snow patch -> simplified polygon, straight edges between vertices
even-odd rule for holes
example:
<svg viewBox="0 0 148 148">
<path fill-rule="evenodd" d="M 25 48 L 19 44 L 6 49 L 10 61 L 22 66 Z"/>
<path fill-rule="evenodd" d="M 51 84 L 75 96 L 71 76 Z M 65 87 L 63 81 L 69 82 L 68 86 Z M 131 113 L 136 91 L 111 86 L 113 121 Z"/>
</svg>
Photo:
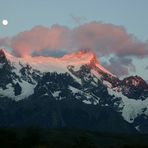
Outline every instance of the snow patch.
<svg viewBox="0 0 148 148">
<path fill-rule="evenodd" d="M 0 97 L 7 97 L 12 98 L 14 95 L 14 88 L 13 90 L 12 83 L 11 85 L 10 83 L 6 85 L 6 89 L 2 90 L 4 89 L 0 88 Z"/>
<path fill-rule="evenodd" d="M 19 101 L 20 100 L 28 97 L 34 93 L 34 89 L 36 85 L 31 84 L 25 81 L 21 81 L 23 82 L 18 84 L 21 86 L 22 90 L 21 94 L 17 96 L 14 97 L 16 101 Z"/>
<path fill-rule="evenodd" d="M 120 92 L 116 92 L 109 88 L 108 87 L 108 91 L 110 95 L 114 95 L 114 96 L 122 99 L 122 101 L 120 103 L 120 108 L 122 105 L 123 110 L 122 108 L 122 115 L 124 119 L 130 123 L 133 123 L 135 118 L 142 114 L 148 115 L 148 111 L 147 109 L 144 113 L 143 110 L 146 108 L 148 108 L 148 98 L 147 98 L 144 100 L 142 100 L 130 99 L 125 96 Z"/>
<path fill-rule="evenodd" d="M 80 92 L 81 91 L 76 88 L 71 86 L 70 87 L 69 85 L 69 89 L 75 94 Z"/>
<path fill-rule="evenodd" d="M 83 100 L 82 102 L 86 104 L 92 104 L 91 101 L 87 100 Z"/>
<path fill-rule="evenodd" d="M 61 91 L 55 91 L 55 92 L 51 94 L 55 97 L 59 97 L 59 95 Z"/>
<path fill-rule="evenodd" d="M 140 132 L 139 125 L 135 127 L 136 130 Z"/>
<path fill-rule="evenodd" d="M 1 87 L 0 90 L 0 97 L 6 97 L 14 99 L 16 101 L 18 101 L 28 97 L 34 93 L 34 91 L 35 85 L 29 83 L 25 81 L 21 81 L 23 82 L 21 83 L 18 82 L 20 86 L 22 89 L 21 94 L 17 96 L 15 96 L 14 89 L 14 87 L 10 83 L 7 85 L 6 86 L 7 89 L 4 89 L 4 91 Z"/>
<path fill-rule="evenodd" d="M 112 84 L 107 81 L 103 80 L 103 84 L 109 88 L 112 88 Z"/>
</svg>

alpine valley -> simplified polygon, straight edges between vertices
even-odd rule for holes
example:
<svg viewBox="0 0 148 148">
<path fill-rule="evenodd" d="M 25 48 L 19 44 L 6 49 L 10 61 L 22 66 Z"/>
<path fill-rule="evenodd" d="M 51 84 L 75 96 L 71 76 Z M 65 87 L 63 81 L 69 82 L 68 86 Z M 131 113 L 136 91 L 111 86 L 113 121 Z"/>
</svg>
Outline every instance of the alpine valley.
<svg viewBox="0 0 148 148">
<path fill-rule="evenodd" d="M 0 127 L 32 127 L 30 126 L 46 128 L 74 128 L 92 130 L 90 131 L 121 133 L 148 133 L 148 85 L 140 76 L 131 76 L 121 80 L 102 66 L 97 59 L 95 54 L 91 51 L 83 50 L 70 54 L 68 54 L 60 58 L 46 57 L 32 57 L 18 58 L 1 49 L 0 52 Z"/>
</svg>

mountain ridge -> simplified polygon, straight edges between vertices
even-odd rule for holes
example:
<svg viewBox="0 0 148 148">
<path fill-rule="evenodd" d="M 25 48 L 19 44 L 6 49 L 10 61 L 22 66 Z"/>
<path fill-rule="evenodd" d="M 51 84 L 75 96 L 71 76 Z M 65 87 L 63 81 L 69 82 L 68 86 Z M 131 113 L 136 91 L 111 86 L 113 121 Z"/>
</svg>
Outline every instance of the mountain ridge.
<svg viewBox="0 0 148 148">
<path fill-rule="evenodd" d="M 16 57 L 7 52 L 3 49 L 1 49 L 0 53 L 4 54 L 5 58 L 12 63 L 17 61 L 18 63 L 27 64 L 31 66 L 32 68 L 37 69 L 38 69 L 43 72 L 49 72 L 48 70 L 44 70 L 40 69 L 40 66 L 48 66 L 43 64 L 45 63 L 49 64 L 49 68 L 50 66 L 51 68 L 55 66 L 56 68 L 56 63 L 57 63 L 61 65 L 54 70 L 57 70 L 61 68 L 59 67 L 64 65 L 67 66 L 69 65 L 78 66 L 78 68 L 82 65 L 87 64 L 91 64 L 92 62 L 92 65 L 97 64 L 102 67 L 99 62 L 97 58 L 96 57 L 95 53 L 89 50 L 82 50 L 75 52 L 77 53 L 72 53 L 65 55 L 62 57 L 57 58 L 53 57 L 46 57 L 42 56 L 32 57 L 31 56 L 27 57 Z M 109 71 L 104 68 L 103 68 L 105 72 L 106 72 L 112 75 Z M 38 67 L 34 64 L 36 63 L 40 65 Z M 61 62 L 63 64 L 60 64 Z"/>
<path fill-rule="evenodd" d="M 10 124 L 22 126 L 23 125 L 37 124 L 30 119 L 34 119 L 41 127 L 45 124 L 49 127 L 70 126 L 77 126 L 83 127 L 86 122 L 90 123 L 85 128 L 92 129 L 101 130 L 101 127 L 106 126 L 102 129 L 112 130 L 108 128 L 112 125 L 113 131 L 124 132 L 125 129 L 129 129 L 129 133 L 131 131 L 148 132 L 147 126 L 148 120 L 148 85 L 141 77 L 135 76 L 128 77 L 122 80 L 121 80 L 107 70 L 102 66 L 101 66 L 94 53 L 90 51 L 81 51 L 64 56 L 60 58 L 34 57 L 21 58 L 15 57 L 0 49 L 0 99 L 4 105 L 14 109 L 13 116 L 15 120 L 4 116 L 3 110 L 7 110 L 8 113 L 10 109 L 0 107 L 0 114 L 2 114 L 4 119 Z M 9 105 L 4 103 L 3 100 L 11 100 L 15 102 Z M 122 128 L 116 129 L 117 124 L 121 125 Z M 30 116 L 26 115 L 27 110 L 30 110 Z M 21 121 L 16 121 L 16 117 L 23 119 Z M 19 117 L 17 112 L 14 110 L 20 110 Z M 96 115 L 90 110 L 96 110 Z M 26 118 L 29 118 L 28 123 L 25 122 Z M 91 124 L 95 124 L 95 128 L 91 127 Z M 47 120 L 47 115 L 52 117 Z M 0 125 L 5 125 L 1 120 Z M 42 118 L 45 123 L 40 122 Z M 46 114 L 43 119 L 42 114 Z M 34 106 L 37 113 L 33 110 Z M 69 108 L 68 104 L 72 107 L 73 108 Z M 54 107 L 50 107 L 52 103 Z M 66 114 L 68 110 L 70 114 Z M 81 114 L 81 118 L 77 117 Z M 115 125 L 114 121 L 118 122 Z M 105 113 L 107 116 L 103 117 Z M 108 125 L 110 121 L 111 125 Z M 72 118 L 76 117 L 76 119 Z"/>
</svg>

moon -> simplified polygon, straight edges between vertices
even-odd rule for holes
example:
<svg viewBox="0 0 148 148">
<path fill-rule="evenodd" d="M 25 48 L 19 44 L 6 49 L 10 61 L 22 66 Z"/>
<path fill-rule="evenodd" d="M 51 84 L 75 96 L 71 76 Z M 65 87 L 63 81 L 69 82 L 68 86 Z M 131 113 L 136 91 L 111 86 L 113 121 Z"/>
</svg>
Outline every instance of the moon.
<svg viewBox="0 0 148 148">
<path fill-rule="evenodd" d="M 3 25 L 6 26 L 8 25 L 8 20 L 7 19 L 3 19 L 2 22 Z"/>
</svg>

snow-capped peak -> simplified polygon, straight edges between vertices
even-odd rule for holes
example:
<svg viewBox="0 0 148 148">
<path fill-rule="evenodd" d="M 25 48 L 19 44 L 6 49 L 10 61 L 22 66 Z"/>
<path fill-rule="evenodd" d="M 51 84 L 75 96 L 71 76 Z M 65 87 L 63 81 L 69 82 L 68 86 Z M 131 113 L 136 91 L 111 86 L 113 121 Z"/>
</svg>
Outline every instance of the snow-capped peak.
<svg viewBox="0 0 148 148">
<path fill-rule="evenodd" d="M 15 66 L 13 67 L 20 67 L 20 62 L 22 66 L 23 65 L 27 65 L 26 64 L 31 66 L 32 68 L 41 72 L 52 72 L 63 73 L 68 72 L 67 66 L 71 65 L 75 67 L 75 71 L 79 70 L 79 68 L 83 65 L 87 65 L 94 66 L 94 65 L 100 69 L 103 73 L 108 73 L 106 74 L 114 75 L 111 73 L 102 66 L 101 65 L 96 57 L 95 53 L 89 50 L 81 50 L 75 53 L 68 54 L 63 56 L 63 57 L 58 58 L 52 57 L 45 57 L 41 56 L 35 57 L 26 57 L 20 58 L 22 57 L 16 57 L 12 55 L 4 50 L 0 50 L 5 54 L 7 60 Z"/>
<path fill-rule="evenodd" d="M 9 73 L 11 78 L 10 81 L 6 82 L 6 89 L 4 89 L 0 88 L 0 95 L 10 97 L 15 99 L 16 100 L 25 99 L 23 98 L 27 97 L 32 94 L 37 83 L 38 82 L 37 77 L 41 77 L 45 74 L 43 73 L 49 72 L 51 73 L 56 72 L 57 74 L 61 74 L 67 73 L 73 77 L 79 84 L 82 84 L 81 79 L 74 74 L 76 72 L 81 71 L 81 67 L 85 65 L 91 69 L 91 74 L 98 78 L 101 78 L 103 73 L 106 73 L 111 75 L 113 75 L 100 65 L 98 60 L 97 60 L 96 56 L 93 52 L 89 51 L 79 51 L 75 53 L 68 54 L 64 56 L 59 58 L 51 57 L 45 57 L 41 56 L 33 57 L 18 57 L 14 56 L 5 50 L 1 49 L 3 50 L 0 50 L 0 68 L 2 71 L 7 70 L 6 66 L 10 68 L 11 69 Z M 22 89 L 20 94 L 16 96 L 14 92 L 14 90 L 13 86 L 17 85 L 15 86 L 19 85 L 21 89 Z M 73 72 L 68 68 L 72 66 L 73 68 Z M 2 63 L 6 63 L 5 68 L 6 69 L 1 69 L 5 66 L 3 66 L 4 64 Z M 3 81 L 3 78 L 0 79 Z"/>
<path fill-rule="evenodd" d="M 6 56 L 5 55 L 4 50 L 2 49 L 0 49 L 0 57 Z"/>
<path fill-rule="evenodd" d="M 136 119 L 140 116 L 148 116 L 148 86 L 146 82 L 141 78 L 137 76 L 133 76 L 120 80 L 103 67 L 98 60 L 95 54 L 91 51 L 79 51 L 75 53 L 68 54 L 60 58 L 37 56 L 39 57 L 16 57 L 10 54 L 4 50 L 0 50 L 0 98 L 7 97 L 13 99 L 17 101 L 27 98 L 34 97 L 47 97 L 50 99 L 54 98 L 57 100 L 68 99 L 74 98 L 87 104 L 97 105 L 104 106 L 111 106 L 117 112 L 121 112 L 122 117 L 128 122 L 132 124 L 133 122 L 136 126 L 140 126 L 135 124 Z"/>
<path fill-rule="evenodd" d="M 10 59 L 10 57 L 14 57 L 4 49 L 0 49 L 0 57 L 5 57 L 6 59 Z"/>
</svg>

